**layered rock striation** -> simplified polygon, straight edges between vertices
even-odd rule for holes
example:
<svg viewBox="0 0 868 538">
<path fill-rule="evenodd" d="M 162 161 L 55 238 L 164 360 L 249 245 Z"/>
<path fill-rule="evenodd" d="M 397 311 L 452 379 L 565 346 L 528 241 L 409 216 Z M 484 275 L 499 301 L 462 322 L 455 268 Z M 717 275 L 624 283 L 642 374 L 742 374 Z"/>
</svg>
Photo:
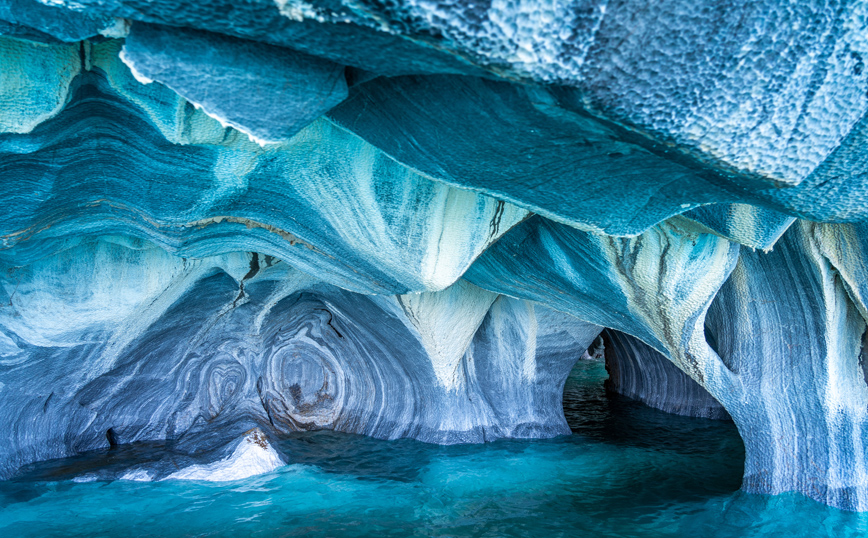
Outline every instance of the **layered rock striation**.
<svg viewBox="0 0 868 538">
<path fill-rule="evenodd" d="M 318 428 L 443 443 L 569 434 L 561 407 L 562 387 L 570 369 L 604 328 L 612 388 L 668 411 L 733 419 L 746 445 L 745 490 L 766 493 L 797 491 L 838 507 L 868 511 L 867 229 L 868 9 L 860 2 L 664 2 L 649 11 L 624 3 L 353 1 L 0 0 L 0 426 L 0 478 L 28 463 L 136 441 L 168 441 L 191 454 L 229 447 L 215 462 L 189 465 L 184 477 L 238 477 L 282 464 L 266 438 L 284 432 Z"/>
<path fill-rule="evenodd" d="M 699 384 L 687 375 L 664 356 L 640 340 L 627 334 L 608 329 L 603 334 L 606 368 L 610 376 L 606 381 L 606 389 L 642 402 L 657 409 L 678 415 L 707 418 L 719 420 L 730 420 L 729 415 L 723 406 Z"/>
<path fill-rule="evenodd" d="M 12 435 L 0 454 L 0 468 L 6 477 L 22 464 L 116 444 L 171 439 L 191 452 L 220 445 L 257 426 L 273 433 L 328 428 L 390 439 L 408 437 L 436 443 L 477 442 L 515 436 L 548 436 L 569 433 L 561 408 L 563 385 L 580 352 L 589 346 L 601 328 L 539 305 L 494 294 L 460 280 L 444 291 L 409 295 L 365 295 L 342 290 L 269 257 L 241 253 L 190 260 L 174 256 L 147 242 L 104 236 L 69 248 L 30 266 L 3 268 L 15 283 L 14 295 L 4 296 L 1 380 L 5 405 L 0 420 Z"/>
</svg>

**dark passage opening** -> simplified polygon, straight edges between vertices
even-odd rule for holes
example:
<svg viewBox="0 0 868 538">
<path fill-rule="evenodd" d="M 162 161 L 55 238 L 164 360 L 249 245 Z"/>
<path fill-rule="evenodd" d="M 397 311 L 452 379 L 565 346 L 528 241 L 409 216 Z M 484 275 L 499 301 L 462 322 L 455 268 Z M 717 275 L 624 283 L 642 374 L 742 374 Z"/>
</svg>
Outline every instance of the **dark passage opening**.
<svg viewBox="0 0 868 538">
<path fill-rule="evenodd" d="M 599 487 L 601 502 L 612 503 L 611 510 L 630 509 L 643 512 L 668 503 L 696 502 L 737 491 L 741 486 L 744 464 L 744 445 L 733 422 L 681 416 L 664 412 L 606 389 L 605 383 L 609 376 L 604 360 L 578 360 L 565 385 L 563 403 L 565 417 L 577 441 L 600 449 L 600 457 L 610 461 L 599 463 L 611 470 Z"/>
</svg>

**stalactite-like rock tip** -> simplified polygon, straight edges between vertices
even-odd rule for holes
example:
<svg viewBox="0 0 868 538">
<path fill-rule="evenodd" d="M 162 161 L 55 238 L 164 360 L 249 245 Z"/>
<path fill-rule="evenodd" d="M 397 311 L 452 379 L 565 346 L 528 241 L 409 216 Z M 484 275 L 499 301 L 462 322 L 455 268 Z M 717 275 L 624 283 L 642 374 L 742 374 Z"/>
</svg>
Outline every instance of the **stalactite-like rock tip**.
<svg viewBox="0 0 868 538">
<path fill-rule="evenodd" d="M 839 508 L 868 511 L 868 229 L 868 94 L 866 4 L 768 1 L 717 7 L 673 0 L 649 10 L 609 3 L 296 1 L 0 0 L 0 432 L 0 478 L 10 478 L 29 463 L 138 442 L 171 443 L 173 459 L 78 476 L 76 480 L 235 480 L 278 469 L 293 459 L 273 443 L 282 433 L 322 429 L 446 444 L 569 434 L 561 403 L 565 380 L 576 360 L 606 357 L 610 389 L 667 412 L 734 421 L 746 446 L 744 490 L 763 493 L 795 491 Z"/>
</svg>

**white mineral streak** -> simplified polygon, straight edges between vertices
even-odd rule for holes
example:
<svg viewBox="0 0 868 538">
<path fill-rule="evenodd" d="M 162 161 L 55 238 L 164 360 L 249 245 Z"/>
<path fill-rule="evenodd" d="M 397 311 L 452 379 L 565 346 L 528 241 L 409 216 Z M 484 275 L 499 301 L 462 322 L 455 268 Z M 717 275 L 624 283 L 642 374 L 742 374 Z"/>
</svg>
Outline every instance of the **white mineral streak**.
<svg viewBox="0 0 868 538">
<path fill-rule="evenodd" d="M 442 289 L 457 280 L 464 273 L 457 270 L 466 263 L 468 258 L 474 259 L 484 251 L 474 245 L 474 238 L 468 235 L 467 216 L 473 216 L 479 234 L 484 237 L 486 231 L 483 226 L 488 225 L 488 241 L 494 240 L 528 215 L 526 210 L 471 191 L 453 188 L 437 190 L 434 206 L 442 208 L 440 212 L 432 213 L 429 223 L 431 227 L 430 240 L 427 245 L 422 263 L 422 278 L 427 288 L 435 290 Z M 454 248 L 442 248 L 447 244 Z"/>
<path fill-rule="evenodd" d="M 129 33 L 131 22 L 130 20 L 118 17 L 115 17 L 112 25 L 105 28 L 100 31 L 100 34 L 108 38 L 121 39 L 126 37 Z"/>
<path fill-rule="evenodd" d="M 490 313 L 490 331 L 494 335 L 495 351 L 492 356 L 496 358 L 504 379 L 520 379 L 530 384 L 537 380 L 537 361 L 538 337 L 540 333 L 558 333 L 561 324 L 570 324 L 576 328 L 567 331 L 581 332 L 585 325 L 581 323 L 570 323 L 571 318 L 543 307 L 535 308 L 534 302 L 526 301 L 518 301 L 504 297 L 493 304 Z M 539 327 L 536 310 L 547 313 L 547 319 L 556 321 L 554 326 Z M 560 352 L 575 354 L 575 359 L 579 358 L 578 349 L 565 349 Z M 586 334 L 582 340 L 586 342 L 598 332 L 599 328 L 594 327 L 593 334 Z M 516 330 L 515 324 L 509 322 L 514 318 L 520 319 L 520 330 Z"/>
<path fill-rule="evenodd" d="M 270 472 L 285 465 L 280 455 L 270 444 L 262 431 L 258 429 L 254 429 L 246 434 L 237 445 L 232 454 L 224 459 L 208 464 L 191 465 L 168 476 L 164 480 L 194 480 L 214 482 L 221 482 L 238 480 Z"/>
<path fill-rule="evenodd" d="M 121 475 L 119 479 L 123 480 L 141 482 L 149 482 L 153 480 L 153 478 L 149 472 L 145 470 L 141 469 L 133 469 L 135 470 L 130 470 Z"/>
<path fill-rule="evenodd" d="M 461 362 L 477 330 L 497 297 L 497 295 L 462 280 L 441 292 L 401 295 L 395 298 L 405 314 L 408 322 L 418 333 L 421 341 L 430 358 L 435 375 L 440 384 L 447 390 L 456 391 L 464 388 L 466 384 L 464 372 L 461 368 Z"/>
<path fill-rule="evenodd" d="M 866 268 L 865 263 L 853 263 L 857 259 L 866 260 L 863 250 L 866 237 L 856 237 L 852 225 L 800 223 L 804 235 L 810 243 L 806 250 L 812 254 L 812 260 L 821 276 L 827 324 L 824 336 L 827 353 L 824 410 L 828 438 L 841 441 L 829 443 L 829 465 L 827 483 L 834 488 L 848 488 L 856 484 L 857 506 L 863 509 L 868 508 L 868 459 L 865 446 L 868 429 L 868 369 L 862 361 L 868 360 L 862 348 L 866 331 L 866 311 L 864 299 L 865 281 L 848 282 L 851 278 L 865 278 Z M 830 236 L 839 239 L 830 241 Z M 849 431 L 849 436 L 841 434 Z"/>
<path fill-rule="evenodd" d="M 137 70 L 133 62 L 126 57 L 122 49 L 118 54 L 118 58 L 129 68 L 130 72 L 135 79 L 135 80 L 144 85 L 152 84 L 156 81 L 144 75 Z"/>
<path fill-rule="evenodd" d="M 217 113 L 209 110 L 203 105 L 194 101 L 187 99 L 187 100 L 196 110 L 200 110 L 209 117 L 216 121 L 225 129 L 232 128 L 246 135 L 250 141 L 261 147 L 264 147 L 269 144 L 279 143 L 279 141 L 271 141 L 258 138 L 242 126 L 228 120 L 222 117 Z"/>
<path fill-rule="evenodd" d="M 263 329 L 264 322 L 278 302 L 301 290 L 314 287 L 320 281 L 314 277 L 305 273 L 296 270 L 287 264 L 279 264 L 278 266 L 270 270 L 272 276 L 278 283 L 274 290 L 265 300 L 262 308 L 254 318 L 251 327 L 253 334 L 260 335 Z"/>
<path fill-rule="evenodd" d="M 239 282 L 249 268 L 249 258 L 247 253 L 232 253 L 226 255 L 203 259 L 182 260 L 181 267 L 173 267 L 174 272 L 166 271 L 166 275 L 173 275 L 172 279 L 158 294 L 150 296 L 137 307 L 136 314 L 116 318 L 120 323 L 106 343 L 104 351 L 97 367 L 113 364 L 119 355 L 131 342 L 145 331 L 153 324 L 200 279 L 218 270 L 225 272 Z M 177 263 L 178 257 L 171 257 Z M 153 249 L 161 252 L 161 249 Z"/>
<path fill-rule="evenodd" d="M 16 279 L 2 283 L 18 315 L 2 314 L 4 326 L 31 344 L 41 346 L 82 344 L 81 335 L 96 330 L 111 331 L 126 319 L 159 298 L 184 270 L 182 260 L 150 245 L 146 248 L 133 250 L 109 240 L 87 245 L 88 257 L 82 256 L 82 249 L 72 249 L 17 271 Z"/>
<path fill-rule="evenodd" d="M 526 301 L 525 306 L 528 316 L 527 331 L 527 335 L 523 343 L 522 377 L 529 382 L 536 382 L 537 364 L 537 360 L 536 351 L 538 347 L 537 337 L 539 328 L 538 321 L 533 302 Z"/>
<path fill-rule="evenodd" d="M 323 145 L 329 153 L 339 148 L 355 157 L 330 165 L 332 176 L 347 177 L 345 182 L 317 175 L 318 180 L 300 181 L 306 176 L 311 178 L 304 165 L 301 173 L 289 171 L 283 180 L 306 199 L 314 200 L 321 215 L 334 226 L 336 236 L 389 273 L 417 279 L 416 289 L 440 290 L 454 283 L 486 247 L 529 214 L 526 210 L 471 191 L 459 189 L 425 179 L 415 172 L 401 165 L 370 144 L 325 120 L 317 120 L 278 149 L 300 157 L 323 152 Z M 384 192 L 382 179 L 383 175 L 393 178 Z M 312 163 L 312 172 L 319 169 L 321 163 Z"/>
<path fill-rule="evenodd" d="M 863 260 L 868 259 L 868 239 L 864 225 L 814 223 L 810 228 L 814 239 L 822 255 L 828 258 L 833 267 L 837 270 L 855 306 L 860 312 L 864 320 L 868 320 L 868 264 L 862 263 L 854 263 L 855 260 Z"/>
<path fill-rule="evenodd" d="M 315 6 L 301 0 L 274 0 L 275 4 L 282 15 L 296 22 L 301 22 L 307 19 L 323 21 L 323 17 L 318 13 Z"/>
<path fill-rule="evenodd" d="M 6 362 L 5 357 L 16 357 L 20 353 L 20 349 L 16 343 L 0 329 L 0 365 L 8 366 L 12 365 Z"/>
<path fill-rule="evenodd" d="M 635 238 L 609 238 L 601 236 L 601 246 L 612 270 L 611 279 L 621 288 L 631 311 L 665 348 L 657 350 L 668 356 L 683 370 L 700 383 L 707 383 L 704 377 L 705 372 L 727 376 L 726 369 L 718 368 L 719 359 L 706 343 L 703 328 L 704 315 L 697 315 L 706 311 L 721 284 L 727 279 L 731 270 L 731 243 L 725 239 L 705 234 L 698 234 L 688 228 L 678 226 L 676 221 L 666 221 Z"/>
<path fill-rule="evenodd" d="M 121 237 L 108 237 L 86 246 L 87 256 L 82 256 L 82 248 L 72 249 L 17 271 L 15 280 L 0 283 L 9 295 L 17 314 L 12 316 L 1 314 L 4 325 L 30 344 L 41 346 L 66 346 L 89 342 L 88 336 L 83 340 L 74 335 L 92 334 L 96 330 L 116 336 L 109 338 L 108 350 L 121 349 L 154 322 L 197 280 L 217 268 L 243 274 L 241 269 L 249 260 L 246 254 L 239 253 L 203 260 L 182 260 L 149 243 Z"/>
</svg>

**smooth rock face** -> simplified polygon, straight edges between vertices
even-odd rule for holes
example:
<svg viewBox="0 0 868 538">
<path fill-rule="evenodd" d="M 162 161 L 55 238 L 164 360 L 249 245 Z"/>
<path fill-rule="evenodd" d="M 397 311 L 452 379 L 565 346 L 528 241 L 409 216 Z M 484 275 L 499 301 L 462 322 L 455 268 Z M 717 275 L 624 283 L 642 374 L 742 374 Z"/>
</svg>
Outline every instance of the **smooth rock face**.
<svg viewBox="0 0 868 538">
<path fill-rule="evenodd" d="M 712 234 L 701 233 L 676 221 L 667 221 L 634 238 L 618 238 L 584 232 L 536 216 L 524 222 L 487 250 L 465 275 L 466 279 L 479 286 L 499 293 L 552 305 L 581 319 L 636 336 L 666 355 L 700 384 L 716 378 L 716 372 L 725 367 L 705 341 L 702 321 L 709 304 L 738 261 L 739 247 Z"/>
<path fill-rule="evenodd" d="M 269 45 L 204 32 L 137 23 L 131 27 L 122 51 L 122 58 L 138 77 L 161 82 L 195 105 L 201 106 L 207 114 L 263 142 L 286 141 L 312 121 L 347 97 L 347 87 L 343 66 L 308 55 Z"/>
<path fill-rule="evenodd" d="M 449 184 L 468 187 L 514 202 L 544 216 L 585 229 L 619 235 L 636 235 L 661 220 L 701 204 L 732 199 L 711 175 L 698 173 L 695 168 L 660 156 L 651 145 L 625 136 L 623 128 L 601 121 L 561 101 L 552 91 L 477 78 L 456 76 L 380 78 L 353 88 L 349 99 L 330 112 L 328 117 L 343 127 L 354 132 L 399 161 Z M 587 211 L 594 206 L 606 207 L 607 211 Z M 411 146 L 403 143 L 406 138 L 415 141 Z"/>
<path fill-rule="evenodd" d="M 258 427 L 263 436 L 319 428 L 445 443 L 569 434 L 559 405 L 564 378 L 604 327 L 617 389 L 668 411 L 732 416 L 747 446 L 745 490 L 768 493 L 794 490 L 835 506 L 868 511 L 868 360 L 865 349 L 868 314 L 868 93 L 868 10 L 863 2 L 661 2 L 646 10 L 629 3 L 369 1 L 0 0 L 0 421 L 0 476 L 8 477 L 25 463 L 138 441 L 166 442 L 188 457 L 188 477 L 236 477 L 277 466 L 279 457 L 243 436 Z M 159 480 L 178 470 L 157 467 L 122 469 L 111 478 Z"/>
<path fill-rule="evenodd" d="M 846 235 L 849 230 L 835 230 L 836 226 L 802 222 L 790 230 L 770 253 L 744 252 L 729 281 L 721 289 L 708 313 L 707 324 L 720 356 L 731 373 L 733 385 L 725 391 L 708 390 L 726 405 L 746 443 L 745 490 L 763 492 L 801 491 L 818 500 L 851 509 L 868 510 L 868 484 L 865 461 L 868 432 L 868 382 L 864 368 L 865 321 L 841 278 L 850 271 L 845 264 L 837 266 L 847 258 L 827 256 L 823 251 L 836 232 Z M 864 268 L 864 261 L 853 265 Z"/>
<path fill-rule="evenodd" d="M 804 178 L 784 186 L 724 167 L 712 166 L 692 153 L 682 154 L 660 138 L 650 137 L 588 109 L 585 95 L 576 88 L 517 85 L 477 78 L 453 76 L 417 77 L 380 78 L 351 89 L 349 99 L 329 112 L 327 116 L 398 160 L 444 182 L 476 189 L 510 201 L 546 217 L 584 229 L 615 235 L 636 235 L 662 220 L 706 204 L 750 204 L 772 214 L 767 226 L 780 229 L 778 213 L 823 221 L 859 221 L 868 219 L 865 201 L 866 176 L 856 141 L 864 140 L 864 119 L 853 123 L 846 136 L 837 137 L 836 150 L 808 170 Z M 744 223 L 756 220 L 742 210 L 710 220 L 707 215 L 700 221 L 736 241 L 754 247 L 757 233 Z M 587 206 L 607 207 L 608 211 L 587 211 Z M 406 137 L 414 140 L 412 147 L 402 143 Z M 775 239 L 785 227 L 770 236 Z"/>
<path fill-rule="evenodd" d="M 606 382 L 607 389 L 644 403 L 650 406 L 673 414 L 722 420 L 730 420 L 729 413 L 700 385 L 685 374 L 664 356 L 638 339 L 608 328 L 604 333 L 606 368 L 610 376 Z"/>
</svg>

